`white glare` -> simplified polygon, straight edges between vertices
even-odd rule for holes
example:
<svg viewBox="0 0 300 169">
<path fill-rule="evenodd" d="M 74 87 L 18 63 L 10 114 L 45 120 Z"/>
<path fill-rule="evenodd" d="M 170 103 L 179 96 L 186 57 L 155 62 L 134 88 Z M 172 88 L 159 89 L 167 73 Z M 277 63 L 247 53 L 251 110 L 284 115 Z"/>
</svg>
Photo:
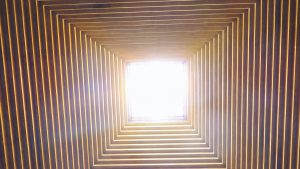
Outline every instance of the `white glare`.
<svg viewBox="0 0 300 169">
<path fill-rule="evenodd" d="M 129 121 L 151 121 L 155 122 L 164 121 L 181 120 L 186 118 L 186 110 L 187 88 L 187 75 L 186 66 L 184 62 L 156 62 L 153 61 L 149 62 L 134 62 L 127 65 L 126 87 L 127 89 L 127 97 L 129 112 Z"/>
</svg>

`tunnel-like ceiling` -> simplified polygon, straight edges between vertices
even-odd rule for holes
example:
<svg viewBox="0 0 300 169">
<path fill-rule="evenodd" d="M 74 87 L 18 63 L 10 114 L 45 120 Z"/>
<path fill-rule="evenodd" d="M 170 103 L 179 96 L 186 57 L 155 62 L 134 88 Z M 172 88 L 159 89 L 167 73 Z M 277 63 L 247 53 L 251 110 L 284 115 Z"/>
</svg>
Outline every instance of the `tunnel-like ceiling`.
<svg viewBox="0 0 300 169">
<path fill-rule="evenodd" d="M 272 169 L 276 168 L 291 169 L 300 168 L 300 51 L 299 0 L 0 0 L 0 159 L 0 168 L 11 169 L 39 168 L 46 169 L 107 169 L 111 168 L 128 169 L 204 168 L 209 169 Z M 188 69 L 188 89 L 187 118 L 180 121 L 161 123 L 136 123 L 129 121 L 126 102 L 125 81 L 126 61 L 152 59 L 184 59 Z"/>
</svg>

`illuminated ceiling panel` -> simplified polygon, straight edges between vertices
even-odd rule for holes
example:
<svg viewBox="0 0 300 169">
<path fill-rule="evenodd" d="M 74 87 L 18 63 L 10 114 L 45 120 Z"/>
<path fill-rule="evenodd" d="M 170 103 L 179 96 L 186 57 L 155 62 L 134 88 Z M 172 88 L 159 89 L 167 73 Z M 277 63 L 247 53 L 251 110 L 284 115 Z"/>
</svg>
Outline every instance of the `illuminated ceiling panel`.
<svg viewBox="0 0 300 169">
<path fill-rule="evenodd" d="M 187 106 L 188 88 L 187 90 L 188 83 L 186 63 L 181 62 L 144 61 L 146 62 L 135 62 L 127 63 L 126 68 L 126 83 L 129 120 L 132 121 L 148 121 L 152 122 L 185 120 L 187 116 Z"/>
</svg>

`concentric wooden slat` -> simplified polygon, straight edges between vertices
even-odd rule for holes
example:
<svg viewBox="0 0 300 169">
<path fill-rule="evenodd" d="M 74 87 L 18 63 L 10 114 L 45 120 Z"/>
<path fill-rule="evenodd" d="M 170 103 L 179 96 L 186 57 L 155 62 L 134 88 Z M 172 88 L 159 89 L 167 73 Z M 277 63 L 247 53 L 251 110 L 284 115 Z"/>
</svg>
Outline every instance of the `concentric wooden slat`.
<svg viewBox="0 0 300 169">
<path fill-rule="evenodd" d="M 300 91 L 299 0 L 240 0 L 236 1 L 200 0 L 152 0 L 129 1 L 117 0 L 78 0 L 68 1 L 0 0 L 0 7 L 0 128 L 0 168 L 10 169 L 29 168 L 70 168 L 131 168 L 192 168 L 271 169 L 275 168 L 300 169 Z M 125 92 L 125 81 L 126 63 L 135 60 L 146 60 L 152 58 L 185 60 L 188 66 L 189 88 L 187 119 L 178 122 L 158 123 L 134 123 L 128 120 Z"/>
</svg>

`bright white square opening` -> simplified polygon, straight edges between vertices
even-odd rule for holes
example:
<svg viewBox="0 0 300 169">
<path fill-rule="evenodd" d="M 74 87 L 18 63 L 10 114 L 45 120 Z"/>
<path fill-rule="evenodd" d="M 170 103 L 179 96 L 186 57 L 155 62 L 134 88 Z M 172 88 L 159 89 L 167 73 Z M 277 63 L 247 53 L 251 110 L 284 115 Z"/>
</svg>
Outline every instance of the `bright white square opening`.
<svg viewBox="0 0 300 169">
<path fill-rule="evenodd" d="M 129 115 L 129 121 L 139 122 L 150 122 L 173 121 L 185 120 L 187 111 L 187 88 L 188 84 L 186 64 L 185 62 L 155 61 L 149 61 L 147 62 L 132 62 L 127 64 L 126 85 L 126 91 Z"/>
</svg>

